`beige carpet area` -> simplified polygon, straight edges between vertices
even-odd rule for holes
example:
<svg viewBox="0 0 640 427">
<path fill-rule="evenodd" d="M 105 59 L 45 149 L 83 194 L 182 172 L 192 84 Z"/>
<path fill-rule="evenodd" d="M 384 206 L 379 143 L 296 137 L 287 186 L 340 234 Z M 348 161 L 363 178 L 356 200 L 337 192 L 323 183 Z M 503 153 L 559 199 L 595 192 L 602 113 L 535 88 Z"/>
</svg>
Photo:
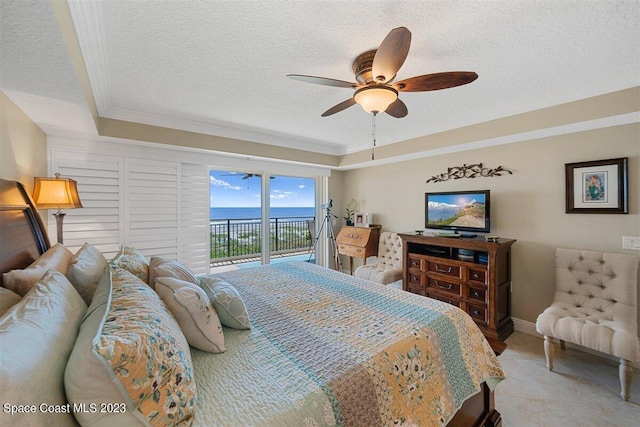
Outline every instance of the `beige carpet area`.
<svg viewBox="0 0 640 427">
<path fill-rule="evenodd" d="M 598 427 L 640 427 L 640 376 L 638 369 L 634 369 L 630 399 L 627 403 L 621 399 L 617 362 L 567 347 L 564 351 L 560 349 L 559 343 L 556 339 L 554 363 L 554 372 L 549 372 L 546 367 L 542 339 L 519 332 L 515 332 L 506 341 L 508 347 L 499 359 L 508 377 L 497 386 L 495 397 L 496 409 L 501 413 L 504 427 L 531 427 L 538 426 L 585 427 L 589 426 Z"/>
</svg>

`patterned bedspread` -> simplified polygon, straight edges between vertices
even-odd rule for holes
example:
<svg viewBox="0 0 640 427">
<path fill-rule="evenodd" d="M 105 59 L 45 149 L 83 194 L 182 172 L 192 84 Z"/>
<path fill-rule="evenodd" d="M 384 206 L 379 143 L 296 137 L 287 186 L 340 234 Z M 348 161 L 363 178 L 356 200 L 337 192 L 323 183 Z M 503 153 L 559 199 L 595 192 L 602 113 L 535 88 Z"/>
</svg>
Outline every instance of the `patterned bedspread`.
<svg viewBox="0 0 640 427">
<path fill-rule="evenodd" d="M 211 354 L 192 349 L 198 392 L 198 406 L 194 426 L 318 426 L 323 425 L 370 426 L 393 425 L 430 426 L 445 425 L 467 398 L 478 392 L 484 380 L 492 390 L 504 375 L 497 358 L 471 318 L 460 310 L 448 304 L 383 286 L 304 262 L 289 262 L 217 274 L 237 287 L 251 316 L 252 329 L 248 331 L 224 329 L 227 353 Z"/>
</svg>

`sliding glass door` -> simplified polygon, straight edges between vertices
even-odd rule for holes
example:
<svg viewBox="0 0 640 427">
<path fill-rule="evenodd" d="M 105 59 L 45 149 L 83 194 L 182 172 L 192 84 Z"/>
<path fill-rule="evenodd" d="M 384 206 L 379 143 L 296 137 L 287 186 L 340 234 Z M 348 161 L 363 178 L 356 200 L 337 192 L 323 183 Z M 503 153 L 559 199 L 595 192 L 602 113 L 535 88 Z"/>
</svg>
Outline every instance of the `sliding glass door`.
<svg viewBox="0 0 640 427">
<path fill-rule="evenodd" d="M 302 260 L 307 261 L 314 258 L 309 256 L 315 236 L 315 179 L 306 177 L 296 177 L 277 175 L 271 175 L 269 182 L 269 201 L 270 249 L 268 257 L 270 263 L 285 260 Z"/>
<path fill-rule="evenodd" d="M 244 268 L 261 264 L 294 259 L 307 261 L 316 259 L 311 253 L 315 237 L 315 223 L 316 178 L 279 175 L 270 175 L 266 173 L 210 170 L 210 220 L 212 273 L 226 269 Z"/>
</svg>

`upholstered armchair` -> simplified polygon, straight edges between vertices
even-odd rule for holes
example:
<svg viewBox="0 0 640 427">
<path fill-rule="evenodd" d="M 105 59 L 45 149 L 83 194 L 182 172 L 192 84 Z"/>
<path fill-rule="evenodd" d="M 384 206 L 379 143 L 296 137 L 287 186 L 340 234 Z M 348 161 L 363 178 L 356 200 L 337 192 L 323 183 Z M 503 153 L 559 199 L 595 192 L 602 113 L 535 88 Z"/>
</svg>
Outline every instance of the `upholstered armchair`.
<svg viewBox="0 0 640 427">
<path fill-rule="evenodd" d="M 638 258 L 630 255 L 563 249 L 556 249 L 555 295 L 553 302 L 538 318 L 536 324 L 537 331 L 544 336 L 544 345 L 547 368 L 553 370 L 554 345 L 553 338 L 559 338 L 562 350 L 566 341 L 620 358 L 619 372 L 621 384 L 621 395 L 624 400 L 628 400 L 632 373 L 630 363 L 640 360 L 640 349 L 637 331 L 637 308 Z"/>
<path fill-rule="evenodd" d="M 363 265 L 357 268 L 355 272 L 355 276 L 376 282 L 385 285 L 396 281 L 402 279 L 402 240 L 397 233 L 389 232 L 382 232 L 379 239 L 377 261 L 373 264 Z"/>
</svg>

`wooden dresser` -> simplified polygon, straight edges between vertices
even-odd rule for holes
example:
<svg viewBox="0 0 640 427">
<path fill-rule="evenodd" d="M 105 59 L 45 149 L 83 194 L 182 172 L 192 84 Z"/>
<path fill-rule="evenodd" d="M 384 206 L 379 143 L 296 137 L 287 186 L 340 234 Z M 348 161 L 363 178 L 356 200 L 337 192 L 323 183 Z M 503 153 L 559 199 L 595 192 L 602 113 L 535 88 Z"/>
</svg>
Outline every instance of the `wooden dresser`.
<svg viewBox="0 0 640 427">
<path fill-rule="evenodd" d="M 511 318 L 511 298 L 510 291 L 511 279 L 510 250 L 515 240 L 501 238 L 496 242 L 486 242 L 483 237 L 469 238 L 458 238 L 423 236 L 412 234 L 399 234 L 403 241 L 403 289 L 412 292 L 452 304 L 467 312 L 474 320 L 487 338 L 495 352 L 499 355 L 506 347 L 504 341 L 514 330 L 513 322 Z"/>
<path fill-rule="evenodd" d="M 339 254 L 349 256 L 350 266 L 350 274 L 353 274 L 353 257 L 362 258 L 364 265 L 367 257 L 373 256 L 377 256 L 381 225 L 372 224 L 368 227 L 343 226 L 338 234 L 336 238 L 337 248 Z"/>
</svg>

